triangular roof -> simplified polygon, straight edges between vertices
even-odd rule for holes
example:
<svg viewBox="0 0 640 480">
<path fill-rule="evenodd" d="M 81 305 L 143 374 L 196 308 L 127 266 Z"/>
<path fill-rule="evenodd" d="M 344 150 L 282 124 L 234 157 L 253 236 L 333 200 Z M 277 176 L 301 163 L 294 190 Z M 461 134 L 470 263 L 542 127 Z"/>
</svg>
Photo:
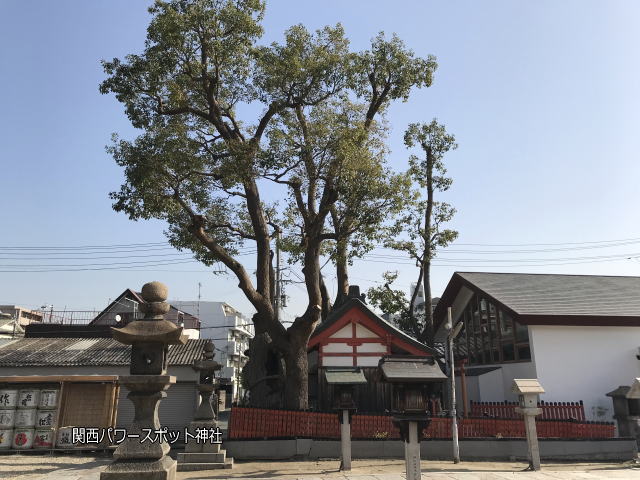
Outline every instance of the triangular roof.
<svg viewBox="0 0 640 480">
<path fill-rule="evenodd" d="M 477 293 L 481 294 L 524 324 L 616 326 L 640 326 L 640 277 L 587 275 L 543 274 L 479 272 L 455 272 L 445 290 L 434 312 L 437 327 L 445 321 L 447 307 L 451 306 L 462 287 L 466 287 Z"/>
<path fill-rule="evenodd" d="M 104 324 L 103 319 L 115 305 L 119 304 L 123 299 L 128 297 L 141 304 L 146 303 L 141 294 L 131 289 L 128 288 L 121 294 L 88 324 L 91 325 L 95 325 Z M 185 329 L 196 329 L 200 327 L 200 322 L 198 318 L 189 313 L 179 309 L 172 305 L 170 305 L 170 311 L 165 315 L 165 319 L 177 324 L 178 317 L 178 313 L 181 313 Z M 108 325 L 116 326 L 117 325 L 109 320 Z"/>
<path fill-rule="evenodd" d="M 311 350 L 324 340 L 351 322 L 349 313 L 353 310 L 357 310 L 360 314 L 358 317 L 366 327 L 368 327 L 376 333 L 389 335 L 392 343 L 405 350 L 413 354 L 420 355 L 439 355 L 434 349 L 420 342 L 394 326 L 379 316 L 374 312 L 363 302 L 359 299 L 353 297 L 348 299 L 338 308 L 332 311 L 328 318 L 317 327 L 309 340 L 308 349 Z"/>
</svg>

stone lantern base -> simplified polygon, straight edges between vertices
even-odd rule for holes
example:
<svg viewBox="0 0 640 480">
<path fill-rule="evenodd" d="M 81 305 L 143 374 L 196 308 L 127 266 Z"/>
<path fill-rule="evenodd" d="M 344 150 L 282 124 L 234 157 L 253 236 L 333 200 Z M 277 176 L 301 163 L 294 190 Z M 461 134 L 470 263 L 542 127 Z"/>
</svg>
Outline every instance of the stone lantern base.
<svg viewBox="0 0 640 480">
<path fill-rule="evenodd" d="M 106 470 L 101 473 L 100 480 L 129 480 L 134 478 L 137 480 L 173 480 L 176 476 L 176 461 L 167 456 L 159 460 L 153 461 L 144 460 L 136 461 L 128 460 L 125 462 L 115 462 L 108 466 Z"/>
<path fill-rule="evenodd" d="M 226 451 L 221 448 L 221 444 L 207 442 L 197 443 L 192 441 L 185 444 L 185 453 L 177 453 L 177 471 L 195 471 L 217 469 L 231 469 L 233 466 L 233 458 L 226 458 Z M 209 421 L 192 421 L 188 427 L 190 434 L 195 435 L 196 429 L 203 428 L 205 429 L 216 428 L 216 423 Z"/>
</svg>

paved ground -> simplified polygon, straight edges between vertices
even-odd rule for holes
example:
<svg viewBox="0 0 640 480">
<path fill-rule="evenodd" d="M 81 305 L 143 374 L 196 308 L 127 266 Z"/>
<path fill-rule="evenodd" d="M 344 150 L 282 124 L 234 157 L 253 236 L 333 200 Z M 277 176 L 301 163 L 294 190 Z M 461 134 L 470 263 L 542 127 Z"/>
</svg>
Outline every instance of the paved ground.
<svg viewBox="0 0 640 480">
<path fill-rule="evenodd" d="M 572 464 L 544 464 L 542 472 L 523 472 L 524 463 L 466 462 L 454 465 L 449 462 L 423 461 L 423 479 L 444 480 L 555 480 L 640 479 L 640 468 L 633 464 L 576 463 Z M 238 462 L 232 470 L 178 473 L 178 480 L 215 479 L 256 480 L 280 478 L 287 480 L 339 480 L 404 480 L 404 462 L 400 460 L 375 460 L 353 460 L 353 471 L 347 475 L 337 471 L 338 461 L 330 460 L 299 462 Z M 109 463 L 111 459 L 93 457 L 32 455 L 0 455 L 0 479 L 31 480 L 99 480 L 99 473 Z"/>
</svg>

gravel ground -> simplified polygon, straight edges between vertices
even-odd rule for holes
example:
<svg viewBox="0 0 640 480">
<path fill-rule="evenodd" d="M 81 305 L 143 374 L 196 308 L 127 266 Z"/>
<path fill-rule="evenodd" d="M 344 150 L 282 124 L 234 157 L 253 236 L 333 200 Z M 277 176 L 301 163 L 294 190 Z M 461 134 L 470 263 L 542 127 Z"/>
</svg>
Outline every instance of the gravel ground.
<svg viewBox="0 0 640 480">
<path fill-rule="evenodd" d="M 625 464 L 590 463 L 552 464 L 543 464 L 544 477 L 531 473 L 519 474 L 525 467 L 524 463 L 498 462 L 463 462 L 457 465 L 447 462 L 423 461 L 422 468 L 427 477 L 442 479 L 452 479 L 537 478 L 555 478 L 559 479 L 576 478 L 640 479 L 640 469 L 634 467 L 630 462 Z M 32 480 L 99 479 L 99 472 L 112 460 L 104 457 L 91 457 L 76 455 L 23 455 L 0 455 L 0 479 Z M 268 478 L 279 478 L 291 480 L 303 477 L 345 479 L 344 473 L 338 471 L 339 460 L 321 460 L 301 462 L 237 462 L 232 470 L 218 470 L 203 472 L 179 472 L 177 478 L 181 480 L 209 478 L 213 479 Z M 404 469 L 404 462 L 400 460 L 373 460 L 354 460 L 352 472 L 349 477 L 355 479 L 374 478 L 399 478 Z"/>
</svg>

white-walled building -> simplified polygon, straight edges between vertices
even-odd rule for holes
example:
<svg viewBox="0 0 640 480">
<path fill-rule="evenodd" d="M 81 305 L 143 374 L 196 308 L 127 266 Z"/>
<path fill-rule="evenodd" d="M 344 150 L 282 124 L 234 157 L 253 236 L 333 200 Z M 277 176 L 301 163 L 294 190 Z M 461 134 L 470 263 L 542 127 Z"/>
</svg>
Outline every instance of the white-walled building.
<svg viewBox="0 0 640 480">
<path fill-rule="evenodd" d="M 223 367 L 219 375 L 231 385 L 231 401 L 239 401 L 244 393 L 241 386 L 240 373 L 249 358 L 244 353 L 249 347 L 249 339 L 254 337 L 254 327 L 251 320 L 245 317 L 233 307 L 224 302 L 200 301 L 170 301 L 171 305 L 200 319 L 200 339 L 212 339 L 216 349 L 215 358 Z"/>
<path fill-rule="evenodd" d="M 640 373 L 639 349 L 640 345 L 640 277 L 462 272 L 455 272 L 435 311 L 437 332 L 436 341 L 444 341 L 447 306 L 452 307 L 454 324 L 463 321 L 464 327 L 455 343 L 454 352 L 458 359 L 464 359 L 466 399 L 462 399 L 462 390 L 459 377 L 457 391 L 458 401 L 517 401 L 510 389 L 514 378 L 538 378 L 546 393 L 540 398 L 547 402 L 583 401 L 587 420 L 613 421 L 612 400 L 605 395 L 621 385 L 629 385 Z"/>
</svg>

